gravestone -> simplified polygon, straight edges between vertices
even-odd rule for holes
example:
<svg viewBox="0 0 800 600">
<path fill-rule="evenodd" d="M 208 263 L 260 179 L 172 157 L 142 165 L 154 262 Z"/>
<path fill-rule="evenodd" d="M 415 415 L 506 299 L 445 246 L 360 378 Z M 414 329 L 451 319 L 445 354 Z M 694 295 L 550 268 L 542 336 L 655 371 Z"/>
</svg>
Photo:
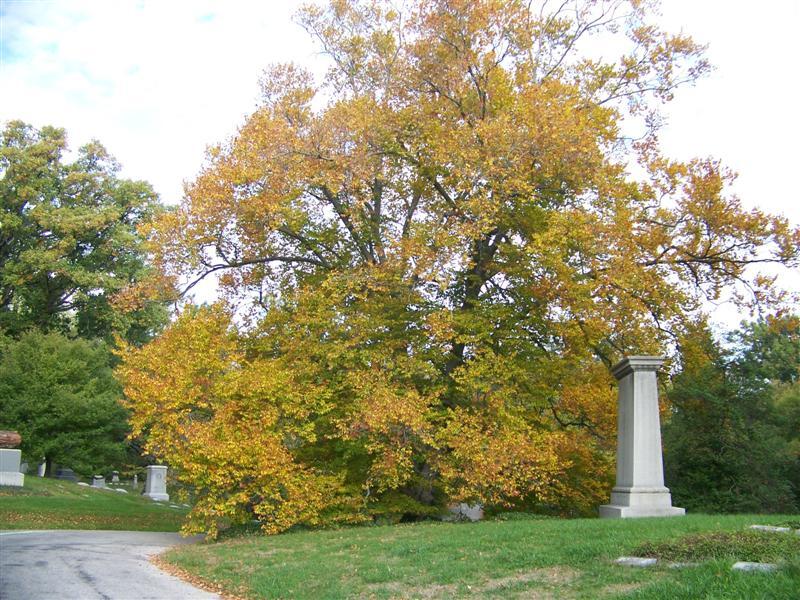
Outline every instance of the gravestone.
<svg viewBox="0 0 800 600">
<path fill-rule="evenodd" d="M 46 462 L 43 461 L 42 463 L 38 465 L 37 472 L 37 476 L 39 477 L 43 477 L 45 476 L 46 468 Z"/>
<path fill-rule="evenodd" d="M 616 485 L 612 490 L 610 504 L 599 507 L 600 518 L 621 518 L 667 516 L 683 516 L 686 510 L 671 506 L 671 494 L 664 484 L 656 370 L 664 363 L 664 357 L 644 356 L 631 356 L 623 360 L 611 370 L 619 382 L 618 399 L 618 419 Z"/>
<path fill-rule="evenodd" d="M 7 486 L 22 487 L 24 484 L 24 474 L 20 472 L 21 458 L 21 450 L 14 448 L 21 443 L 21 437 L 17 432 L 11 431 L 0 431 L 0 485 Z"/>
<path fill-rule="evenodd" d="M 106 489 L 106 484 L 105 477 L 101 475 L 94 475 L 92 479 L 91 487 L 102 489 Z"/>
<path fill-rule="evenodd" d="M 483 504 L 477 504 L 459 503 L 449 506 L 449 512 L 451 516 L 451 519 L 460 520 L 468 520 L 474 522 L 482 520 L 484 516 Z"/>
<path fill-rule="evenodd" d="M 58 468 L 56 471 L 55 478 L 61 480 L 76 482 L 79 480 L 77 476 L 72 469 L 66 468 Z"/>
<path fill-rule="evenodd" d="M 131 484 L 131 487 L 135 489 L 138 488 L 138 474 L 134 474 L 133 477 Z"/>
<path fill-rule="evenodd" d="M 167 466 L 151 465 L 146 467 L 146 475 L 145 488 L 143 494 L 144 496 L 156 501 L 169 501 L 169 496 L 166 491 L 166 482 Z"/>
<path fill-rule="evenodd" d="M 119 474 L 119 472 L 117 471 L 112 471 L 112 476 L 111 483 L 120 483 Z"/>
</svg>

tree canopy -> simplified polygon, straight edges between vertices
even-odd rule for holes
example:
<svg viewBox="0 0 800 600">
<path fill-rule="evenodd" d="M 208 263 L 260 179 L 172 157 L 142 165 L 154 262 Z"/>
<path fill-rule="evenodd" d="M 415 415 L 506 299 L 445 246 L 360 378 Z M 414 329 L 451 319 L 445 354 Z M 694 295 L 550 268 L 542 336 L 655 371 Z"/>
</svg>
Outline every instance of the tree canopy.
<svg viewBox="0 0 800 600">
<path fill-rule="evenodd" d="M 69 467 L 86 476 L 118 467 L 126 457 L 125 437 L 128 432 L 125 411 L 119 403 L 121 390 L 113 375 L 109 360 L 109 350 L 101 340 L 69 339 L 55 332 L 46 334 L 36 331 L 25 332 L 18 340 L 0 336 L 0 428 L 17 430 L 21 435 L 23 455 L 30 461 L 46 460 L 48 473 L 54 463 Z"/>
<path fill-rule="evenodd" d="M 145 276 L 147 271 L 146 258 L 137 229 L 159 211 L 157 196 L 148 183 L 118 178 L 119 166 L 99 142 L 92 142 L 79 149 L 73 163 L 64 162 L 67 145 L 64 131 L 49 126 L 38 130 L 19 121 L 8 122 L 0 137 L 0 265 L 0 329 L 13 336 L 33 327 L 45 331 L 67 331 L 85 338 L 102 337 L 109 339 L 116 332 L 133 341 L 144 342 L 167 320 L 163 305 L 150 303 L 124 313 L 113 308 L 112 297 Z"/>
<path fill-rule="evenodd" d="M 658 146 L 659 107 L 682 84 L 691 83 L 709 70 L 702 48 L 685 35 L 669 35 L 651 23 L 650 3 L 630 1 L 559 3 L 485 0 L 410 1 L 400 9 L 385 1 L 332 1 L 326 8 L 305 7 L 298 18 L 331 60 L 322 84 L 295 65 L 277 65 L 264 73 L 261 104 L 231 140 L 210 149 L 205 167 L 176 211 L 165 214 L 147 230 L 161 277 L 151 285 L 173 284 L 185 292 L 205 277 L 217 276 L 225 306 L 187 312 L 163 337 L 141 350 L 126 350 L 121 374 L 136 431 L 148 435 L 148 450 L 167 459 L 201 493 L 192 526 L 214 530 L 220 517 L 245 520 L 255 513 L 271 531 L 314 520 L 370 518 L 378 514 L 424 514 L 428 508 L 461 501 L 580 514 L 602 501 L 612 477 L 615 403 L 608 367 L 626 352 L 660 352 L 687 327 L 706 299 L 719 300 L 732 289 L 737 302 L 771 304 L 781 300 L 773 279 L 751 271 L 759 263 L 797 264 L 800 233 L 784 219 L 745 209 L 725 190 L 734 175 L 711 158 L 678 163 L 661 155 Z"/>
<path fill-rule="evenodd" d="M 666 479 L 674 497 L 689 509 L 704 512 L 795 512 L 800 506 L 800 390 L 797 383 L 800 372 L 800 320 L 795 316 L 784 315 L 745 324 L 730 336 L 731 348 L 721 349 L 706 328 L 700 327 L 686 335 L 681 344 L 684 357 L 681 372 L 675 377 L 669 394 L 673 412 L 664 430 Z"/>
</svg>

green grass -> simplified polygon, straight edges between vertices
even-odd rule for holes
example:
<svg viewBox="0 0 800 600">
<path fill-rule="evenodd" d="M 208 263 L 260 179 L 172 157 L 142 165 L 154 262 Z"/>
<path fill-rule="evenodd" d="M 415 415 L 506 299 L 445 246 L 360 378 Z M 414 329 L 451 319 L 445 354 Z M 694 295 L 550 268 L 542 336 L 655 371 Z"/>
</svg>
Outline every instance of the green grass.
<svg viewBox="0 0 800 600">
<path fill-rule="evenodd" d="M 186 510 L 170 508 L 167 503 L 156 503 L 135 493 L 124 494 L 108 490 L 101 490 L 80 486 L 73 482 L 41 478 L 28 475 L 22 488 L 0 486 L 0 529 L 95 529 L 161 531 L 177 531 L 181 526 Z"/>
<path fill-rule="evenodd" d="M 520 519 L 474 523 L 428 523 L 293 533 L 268 537 L 252 535 L 216 543 L 172 549 L 163 559 L 192 575 L 220 585 L 229 592 L 251 598 L 547 598 L 590 598 L 619 597 L 672 599 L 677 598 L 800 598 L 800 538 L 797 534 L 747 533 L 744 538 L 757 540 L 766 556 L 775 559 L 775 545 L 767 536 L 779 536 L 779 552 L 786 561 L 782 569 L 772 574 L 730 572 L 736 553 L 716 552 L 698 566 L 676 570 L 665 563 L 647 569 L 618 566 L 612 562 L 621 555 L 631 555 L 644 544 L 661 544 L 708 532 L 742 532 L 751 524 L 782 524 L 798 517 L 751 515 L 723 516 L 692 515 L 682 518 L 624 520 L 578 519 L 574 520 Z M 759 557 L 751 552 L 747 558 Z"/>
</svg>

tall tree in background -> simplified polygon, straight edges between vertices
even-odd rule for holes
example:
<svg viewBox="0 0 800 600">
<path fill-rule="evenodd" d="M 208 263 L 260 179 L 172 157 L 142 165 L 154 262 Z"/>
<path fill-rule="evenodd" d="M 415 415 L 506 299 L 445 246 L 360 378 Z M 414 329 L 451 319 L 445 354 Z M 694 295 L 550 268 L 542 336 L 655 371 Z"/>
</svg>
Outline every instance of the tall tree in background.
<svg viewBox="0 0 800 600">
<path fill-rule="evenodd" d="M 54 464 L 66 465 L 85 476 L 118 468 L 126 458 L 125 438 L 128 431 L 125 411 L 119 403 L 121 392 L 119 384 L 114 380 L 109 360 L 109 350 L 101 340 L 68 339 L 60 334 L 28 331 L 17 340 L 0 336 L 0 429 L 16 429 L 22 436 L 21 450 L 28 460 L 37 461 L 44 459 L 48 476 Z"/>
<path fill-rule="evenodd" d="M 30 328 L 66 332 L 86 338 L 102 337 L 110 340 L 113 333 L 118 333 L 133 342 L 144 343 L 167 321 L 163 304 L 147 303 L 137 310 L 125 312 L 114 311 L 111 300 L 115 294 L 144 277 L 147 267 L 137 227 L 153 218 L 158 211 L 157 197 L 149 184 L 118 178 L 119 166 L 99 143 L 93 142 L 79 149 L 74 162 L 66 163 L 63 156 L 67 149 L 64 130 L 48 127 L 38 130 L 17 120 L 7 124 L 0 138 L 0 331 L 15 336 Z"/>
<path fill-rule="evenodd" d="M 119 166 L 100 144 L 95 141 L 79 149 L 73 162 L 64 161 L 67 146 L 64 130 L 48 127 L 38 130 L 19 121 L 11 121 L 0 134 L 0 354 L 0 427 L 20 431 L 23 439 L 22 450 L 29 461 L 47 460 L 48 472 L 55 461 L 86 475 L 130 459 L 126 454 L 127 413 L 119 404 L 121 389 L 112 376 L 113 355 L 109 348 L 115 334 L 137 346 L 147 341 L 166 324 L 167 314 L 164 303 L 143 302 L 132 308 L 124 302 L 124 291 L 146 276 L 148 267 L 138 227 L 152 219 L 160 209 L 150 184 L 118 178 Z M 120 310 L 116 302 L 124 303 L 126 310 Z"/>
<path fill-rule="evenodd" d="M 797 384 L 800 367 L 800 340 L 797 317 L 781 317 L 747 324 L 731 336 L 732 348 L 728 351 L 721 350 L 706 329 L 701 327 L 687 335 L 681 343 L 682 370 L 675 378 L 669 394 L 673 412 L 664 430 L 666 480 L 675 498 L 689 509 L 704 512 L 795 512 L 800 506 L 800 456 L 798 440 L 800 428 L 800 395 Z"/>
<path fill-rule="evenodd" d="M 176 212 L 165 214 L 149 231 L 164 282 L 188 289 L 208 275 L 218 276 L 223 296 L 245 327 L 236 332 L 229 311 L 217 308 L 187 313 L 161 338 L 140 351 L 127 349 L 121 370 L 136 432 L 147 433 L 149 450 L 175 465 L 200 494 L 192 526 L 214 530 L 220 515 L 246 521 L 254 512 L 270 531 L 339 514 L 351 519 L 387 512 L 421 514 L 429 507 L 456 501 L 479 501 L 490 507 L 529 507 L 575 514 L 589 511 L 606 493 L 613 463 L 615 403 L 608 367 L 625 352 L 656 352 L 682 332 L 705 298 L 718 299 L 732 288 L 741 304 L 778 301 L 779 293 L 766 277 L 749 277 L 748 266 L 762 261 L 797 265 L 800 234 L 783 219 L 744 209 L 724 190 L 734 175 L 709 158 L 679 164 L 660 155 L 657 140 L 659 105 L 708 70 L 701 48 L 684 35 L 668 35 L 649 23 L 648 3 L 628 1 L 561 3 L 483 0 L 411 1 L 400 10 L 387 1 L 334 1 L 326 8 L 306 7 L 299 19 L 332 61 L 323 85 L 293 65 L 276 66 L 265 74 L 262 103 L 231 141 L 210 149 L 207 165 Z M 617 59 L 589 55 L 597 47 L 621 49 Z M 627 175 L 632 163 L 643 178 Z"/>
</svg>

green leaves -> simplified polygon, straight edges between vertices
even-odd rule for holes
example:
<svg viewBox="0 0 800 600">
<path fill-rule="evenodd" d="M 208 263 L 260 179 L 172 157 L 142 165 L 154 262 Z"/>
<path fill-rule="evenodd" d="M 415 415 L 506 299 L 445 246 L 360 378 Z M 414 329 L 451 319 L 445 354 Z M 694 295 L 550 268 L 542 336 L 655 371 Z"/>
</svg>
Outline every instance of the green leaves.
<svg viewBox="0 0 800 600">
<path fill-rule="evenodd" d="M 121 388 L 114 379 L 110 366 L 111 355 L 106 345 L 101 341 L 70 340 L 57 333 L 27 332 L 18 341 L 0 337 L 0 428 L 18 430 L 22 437 L 21 448 L 25 457 L 33 463 L 45 458 L 51 463 L 63 464 L 86 476 L 118 466 L 125 457 L 126 413 L 118 403 L 121 396 Z"/>
<path fill-rule="evenodd" d="M 0 330 L 16 335 L 30 327 L 58 331 L 70 331 L 84 337 L 103 337 L 109 340 L 114 332 L 142 343 L 165 318 L 164 311 L 152 306 L 126 314 L 112 310 L 113 296 L 147 274 L 145 255 L 137 228 L 152 219 L 159 210 L 156 195 L 147 183 L 118 179 L 119 166 L 98 141 L 92 142 L 80 149 L 74 163 L 64 163 L 61 158 L 67 147 L 63 130 L 46 127 L 39 131 L 18 121 L 8 123 L 0 138 L 0 264 Z"/>
</svg>

